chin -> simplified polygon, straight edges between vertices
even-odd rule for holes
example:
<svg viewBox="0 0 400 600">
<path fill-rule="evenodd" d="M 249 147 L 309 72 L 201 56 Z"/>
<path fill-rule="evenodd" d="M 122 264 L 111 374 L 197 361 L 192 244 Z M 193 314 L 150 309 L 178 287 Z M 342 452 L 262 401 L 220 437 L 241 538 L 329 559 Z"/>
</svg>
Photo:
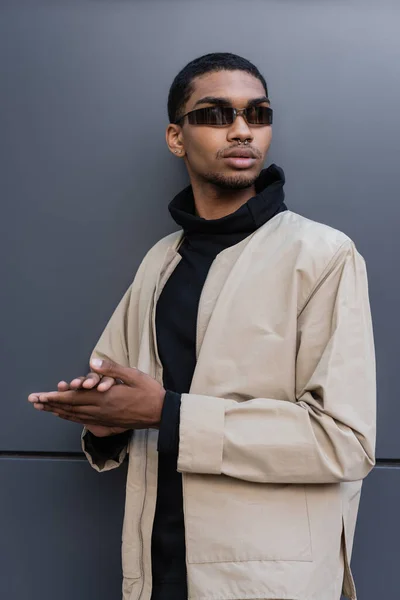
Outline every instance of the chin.
<svg viewBox="0 0 400 600">
<path fill-rule="evenodd" d="M 227 189 L 236 190 L 245 189 L 253 186 L 259 174 L 252 172 L 250 168 L 248 171 L 244 172 L 233 171 L 225 173 L 219 172 L 214 173 L 210 172 L 203 175 L 204 179 L 208 182 L 222 189 Z"/>
</svg>

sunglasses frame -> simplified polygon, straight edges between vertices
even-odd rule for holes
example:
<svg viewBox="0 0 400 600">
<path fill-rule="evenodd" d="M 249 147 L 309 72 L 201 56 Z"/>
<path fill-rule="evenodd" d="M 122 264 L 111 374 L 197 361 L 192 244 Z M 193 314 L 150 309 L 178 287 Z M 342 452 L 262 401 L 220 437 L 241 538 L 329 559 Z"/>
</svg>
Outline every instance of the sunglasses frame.
<svg viewBox="0 0 400 600">
<path fill-rule="evenodd" d="M 252 106 L 241 109 L 237 109 L 233 107 L 227 106 L 211 106 L 207 107 L 195 109 L 186 113 L 175 122 L 175 124 L 178 124 L 186 117 L 197 112 L 204 110 L 204 108 L 228 108 L 233 111 L 233 119 L 231 123 L 221 124 L 222 125 L 212 124 L 201 124 L 190 122 L 190 116 L 189 119 L 189 124 L 202 126 L 223 127 L 229 126 L 233 124 L 236 119 L 238 115 L 242 115 L 248 125 L 256 125 L 267 126 L 272 124 L 273 118 L 273 109 L 269 107 L 260 107 L 268 109 L 270 117 L 269 118 L 269 123 L 263 123 L 259 124 L 255 123 L 250 123 L 247 118 L 247 111 L 248 111 L 259 106 Z"/>
</svg>

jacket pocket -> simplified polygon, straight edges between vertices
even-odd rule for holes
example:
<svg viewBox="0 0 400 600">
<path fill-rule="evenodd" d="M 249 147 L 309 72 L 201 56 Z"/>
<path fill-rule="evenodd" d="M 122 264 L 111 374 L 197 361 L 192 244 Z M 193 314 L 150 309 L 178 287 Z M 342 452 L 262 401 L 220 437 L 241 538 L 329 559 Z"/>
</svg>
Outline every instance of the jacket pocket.
<svg viewBox="0 0 400 600">
<path fill-rule="evenodd" d="M 313 561 L 306 491 L 304 485 L 285 485 L 252 483 L 223 476 L 217 476 L 184 474 L 184 504 L 187 557 L 188 563 L 201 563 L 251 561 Z"/>
</svg>

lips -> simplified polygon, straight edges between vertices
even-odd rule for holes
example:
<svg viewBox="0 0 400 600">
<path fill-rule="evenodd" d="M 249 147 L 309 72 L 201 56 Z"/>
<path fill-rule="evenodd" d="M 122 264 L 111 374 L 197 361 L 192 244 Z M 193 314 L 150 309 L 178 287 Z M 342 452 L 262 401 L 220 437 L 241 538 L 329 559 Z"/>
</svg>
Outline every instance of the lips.
<svg viewBox="0 0 400 600">
<path fill-rule="evenodd" d="M 224 158 L 235 158 L 233 157 L 240 158 L 256 158 L 256 157 L 253 151 L 249 149 L 234 149 L 224 154 Z"/>
<path fill-rule="evenodd" d="M 229 165 L 231 167 L 237 169 L 246 169 L 251 168 L 255 165 L 256 161 L 254 158 L 240 156 L 242 157 L 234 156 L 230 156 L 226 158 L 225 159 L 225 163 Z"/>
</svg>

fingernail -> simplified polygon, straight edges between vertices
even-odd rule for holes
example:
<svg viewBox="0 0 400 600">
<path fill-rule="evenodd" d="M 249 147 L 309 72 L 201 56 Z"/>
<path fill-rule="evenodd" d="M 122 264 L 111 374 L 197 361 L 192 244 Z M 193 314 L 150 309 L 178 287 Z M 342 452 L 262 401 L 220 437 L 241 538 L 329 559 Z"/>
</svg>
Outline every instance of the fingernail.
<svg viewBox="0 0 400 600">
<path fill-rule="evenodd" d="M 103 361 L 101 359 L 97 358 L 93 358 L 91 361 L 91 365 L 96 368 L 101 368 Z"/>
</svg>

